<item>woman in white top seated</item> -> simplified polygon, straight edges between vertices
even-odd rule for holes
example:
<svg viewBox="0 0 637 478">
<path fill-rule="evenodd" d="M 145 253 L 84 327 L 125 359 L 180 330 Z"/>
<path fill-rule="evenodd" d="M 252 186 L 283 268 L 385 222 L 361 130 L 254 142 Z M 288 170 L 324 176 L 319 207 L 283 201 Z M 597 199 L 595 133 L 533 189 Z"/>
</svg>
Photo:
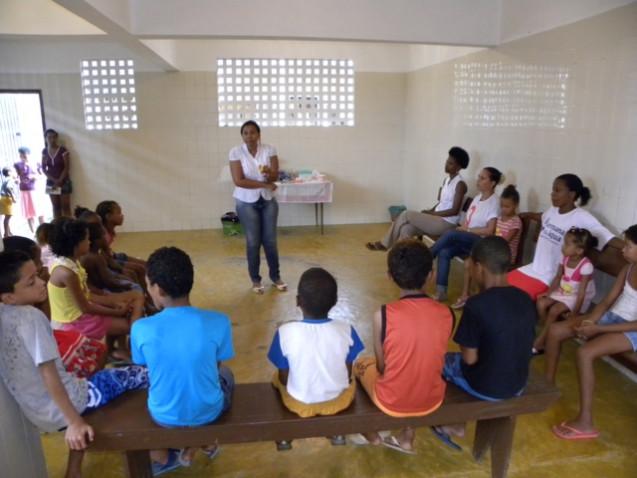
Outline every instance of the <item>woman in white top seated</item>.
<svg viewBox="0 0 637 478">
<path fill-rule="evenodd" d="M 276 231 L 278 215 L 278 204 L 274 196 L 279 169 L 277 153 L 275 147 L 260 143 L 260 126 L 254 121 L 246 121 L 240 129 L 244 144 L 233 148 L 229 155 L 231 173 L 235 187 L 233 196 L 236 202 L 236 210 L 246 236 L 246 246 L 249 274 L 252 281 L 252 290 L 259 295 L 265 293 L 260 274 L 260 250 L 263 245 L 269 269 L 269 276 L 274 286 L 281 291 L 287 290 L 287 285 L 280 278 Z"/>
<path fill-rule="evenodd" d="M 452 259 L 457 256 L 465 256 L 470 254 L 472 247 L 483 237 L 495 234 L 496 223 L 500 213 L 500 199 L 495 193 L 495 188 L 503 179 L 503 175 L 498 169 L 491 167 L 486 167 L 478 174 L 477 187 L 479 193 L 473 200 L 467 212 L 466 218 L 458 228 L 452 231 L 448 231 L 435 242 L 431 249 L 432 256 L 438 259 L 437 264 L 436 285 L 437 291 L 435 299 L 442 301 L 447 299 L 448 278 Z"/>
<path fill-rule="evenodd" d="M 467 191 L 467 186 L 460 172 L 469 165 L 469 156 L 465 150 L 459 147 L 452 147 L 449 151 L 449 155 L 445 163 L 445 172 L 448 176 L 443 182 L 438 195 L 438 202 L 433 208 L 419 212 L 410 210 L 402 212 L 395 220 L 385 236 L 381 241 L 367 243 L 366 247 L 371 250 L 384 251 L 392 247 L 395 242 L 401 239 L 423 234 L 438 236 L 457 226 L 464 196 Z"/>
</svg>

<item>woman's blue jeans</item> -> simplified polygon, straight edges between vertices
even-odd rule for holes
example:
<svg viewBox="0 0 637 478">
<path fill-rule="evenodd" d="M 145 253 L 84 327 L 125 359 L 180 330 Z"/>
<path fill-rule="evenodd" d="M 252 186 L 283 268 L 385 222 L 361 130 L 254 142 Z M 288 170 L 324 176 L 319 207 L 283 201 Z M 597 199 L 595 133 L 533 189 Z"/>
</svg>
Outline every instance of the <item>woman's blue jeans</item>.
<svg viewBox="0 0 637 478">
<path fill-rule="evenodd" d="M 473 247 L 481 238 L 479 235 L 464 231 L 453 230 L 445 233 L 435 242 L 431 249 L 431 252 L 434 258 L 438 257 L 438 267 L 436 281 L 437 286 L 445 288 L 448 286 L 448 281 L 451 264 L 451 260 L 457 256 L 466 256 L 470 254 Z"/>
<path fill-rule="evenodd" d="M 269 269 L 269 277 L 274 282 L 280 280 L 279 263 L 276 234 L 278 214 L 278 204 L 276 199 L 266 200 L 260 197 L 258 201 L 251 203 L 244 202 L 236 199 L 236 209 L 246 237 L 246 252 L 250 277 L 253 283 L 260 283 L 262 279 L 259 272 L 260 268 L 260 250 L 263 245 Z"/>
</svg>

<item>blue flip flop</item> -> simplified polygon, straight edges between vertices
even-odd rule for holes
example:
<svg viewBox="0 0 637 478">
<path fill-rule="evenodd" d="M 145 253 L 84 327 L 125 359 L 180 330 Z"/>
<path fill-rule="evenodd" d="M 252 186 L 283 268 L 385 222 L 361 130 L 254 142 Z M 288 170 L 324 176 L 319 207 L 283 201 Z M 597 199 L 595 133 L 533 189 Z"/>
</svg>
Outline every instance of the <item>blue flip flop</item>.
<svg viewBox="0 0 637 478">
<path fill-rule="evenodd" d="M 435 436 L 448 446 L 453 449 L 457 451 L 462 451 L 462 447 L 453 441 L 449 435 L 443 431 L 441 427 L 432 426 L 431 429 Z"/>
<path fill-rule="evenodd" d="M 152 473 L 153 477 L 159 476 L 163 474 L 174 470 L 182 466 L 179 459 L 180 450 L 170 449 L 168 455 L 168 459 L 166 464 L 162 464 L 154 462 L 152 464 Z"/>
</svg>

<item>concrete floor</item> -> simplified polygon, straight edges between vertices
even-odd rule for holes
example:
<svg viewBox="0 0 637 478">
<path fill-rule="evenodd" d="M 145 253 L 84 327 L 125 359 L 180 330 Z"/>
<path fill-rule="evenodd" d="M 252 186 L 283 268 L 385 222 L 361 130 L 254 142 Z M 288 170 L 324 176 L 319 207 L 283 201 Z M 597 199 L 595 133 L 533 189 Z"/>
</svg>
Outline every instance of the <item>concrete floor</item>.
<svg viewBox="0 0 637 478">
<path fill-rule="evenodd" d="M 371 316 L 380 304 L 395 299 L 399 290 L 387 280 L 384 253 L 366 251 L 365 241 L 379 239 L 386 225 L 328 226 L 323 237 L 313 227 L 281 228 L 278 233 L 282 276 L 291 286 L 289 292 L 282 294 L 268 287 L 264 296 L 257 296 L 250 291 L 242 237 L 223 237 L 220 230 L 207 231 L 123 234 L 118 238 L 117 249 L 143 258 L 162 245 L 172 245 L 185 249 L 191 256 L 197 270 L 192 298 L 195 305 L 224 311 L 232 318 L 236 358 L 229 363 L 238 382 L 268 381 L 273 370 L 265 357 L 276 325 L 301 316 L 295 306 L 295 288 L 302 271 L 313 266 L 324 267 L 336 276 L 339 286 L 339 301 L 331 315 L 352 322 L 368 347 L 365 353 L 371 353 Z M 550 426 L 574 415 L 577 405 L 577 380 L 574 364 L 575 344 L 567 344 L 559 377 L 563 397 L 557 405 L 543 414 L 521 417 L 518 421 L 509 477 L 543 477 L 612 478 L 637 477 L 637 455 L 634 451 L 637 438 L 637 385 L 605 363 L 599 363 L 596 370 L 598 382 L 595 404 L 596 424 L 601 431 L 600 439 L 583 442 L 565 442 L 553 437 Z M 199 455 L 191 468 L 178 470 L 166 476 L 185 477 L 392 477 L 489 477 L 489 463 L 476 464 L 469 454 L 474 429 L 471 423 L 465 439 L 459 441 L 465 450 L 459 454 L 444 446 L 426 429 L 419 430 L 416 441 L 417 456 L 407 456 L 385 448 L 365 447 L 332 447 L 326 439 L 296 440 L 292 451 L 277 453 L 273 443 L 224 445 L 220 456 L 212 462 Z M 93 478 L 124 477 L 123 459 L 119 454 L 89 453 L 85 460 L 84 475 Z M 67 453 L 61 433 L 42 436 L 50 478 L 62 477 Z M 455 300 L 462 271 L 456 263 L 452 272 L 451 298 Z M 544 362 L 541 357 L 534 360 L 533 367 L 541 371 Z"/>
</svg>

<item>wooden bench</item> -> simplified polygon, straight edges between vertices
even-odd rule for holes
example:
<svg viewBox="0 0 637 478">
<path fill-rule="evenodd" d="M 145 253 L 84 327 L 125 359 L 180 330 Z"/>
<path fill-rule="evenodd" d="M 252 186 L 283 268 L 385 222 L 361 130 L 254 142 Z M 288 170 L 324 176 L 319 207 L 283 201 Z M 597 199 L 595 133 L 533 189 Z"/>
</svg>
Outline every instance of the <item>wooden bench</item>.
<svg viewBox="0 0 637 478">
<path fill-rule="evenodd" d="M 613 277 L 617 277 L 620 272 L 627 264 L 623 256 L 621 249 L 612 244 L 608 244 L 601 252 L 594 250 L 590 257 L 596 269 Z M 526 243 L 527 249 L 534 250 L 534 246 L 537 241 L 540 224 L 532 217 L 523 215 L 523 233 L 521 237 L 521 247 L 524 248 Z M 609 357 L 633 372 L 637 373 L 637 352 L 626 352 L 621 354 L 617 354 Z M 532 259 L 532 252 L 526 256 Z M 524 254 L 520 254 L 521 261 Z"/>
<path fill-rule="evenodd" d="M 505 477 L 509 464 L 517 415 L 542 412 L 559 399 L 559 391 L 540 376 L 532 375 L 525 394 L 513 399 L 496 402 L 481 401 L 449 384 L 443 406 L 429 416 L 397 419 L 387 416 L 375 407 L 360 386 L 354 402 L 346 411 L 336 415 L 307 418 L 301 418 L 285 409 L 276 391 L 269 383 L 237 384 L 231 410 L 212 425 L 195 428 L 163 428 L 156 425 L 149 416 L 146 405 L 147 391 L 132 392 L 121 397 L 110 404 L 87 415 L 86 420 L 95 429 L 95 438 L 88 449 L 95 451 L 125 451 L 129 478 L 150 478 L 152 474 L 148 449 L 196 447 L 214 443 L 217 439 L 221 444 L 289 440 L 297 438 L 321 437 L 399 428 L 406 426 L 420 427 L 464 422 L 477 420 L 473 452 L 474 459 L 479 460 L 491 449 L 491 468 L 493 477 Z"/>
</svg>

